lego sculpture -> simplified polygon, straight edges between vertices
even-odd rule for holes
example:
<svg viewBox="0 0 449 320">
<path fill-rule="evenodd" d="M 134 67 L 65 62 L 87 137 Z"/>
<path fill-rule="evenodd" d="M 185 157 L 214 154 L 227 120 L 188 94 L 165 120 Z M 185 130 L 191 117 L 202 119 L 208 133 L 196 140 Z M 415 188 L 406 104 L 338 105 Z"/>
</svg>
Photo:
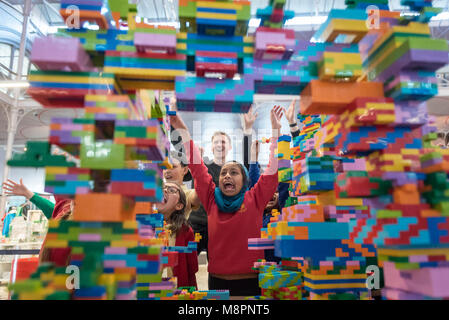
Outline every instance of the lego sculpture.
<svg viewBox="0 0 449 320">
<path fill-rule="evenodd" d="M 109 1 L 116 26 L 127 23 L 130 29 L 124 32 L 110 25 L 113 18 L 101 14 L 102 1 L 86 1 L 69 0 L 61 2 L 61 14 L 70 27 L 67 7 L 74 6 L 78 7 L 80 21 L 96 22 L 101 30 L 93 31 L 78 27 L 65 30 L 63 35 L 40 38 L 33 43 L 31 61 L 40 68 L 29 76 L 31 86 L 28 93 L 46 108 L 80 108 L 85 111 L 81 118 L 52 118 L 50 126 L 49 142 L 28 142 L 26 153 L 16 156 L 7 163 L 12 166 L 45 167 L 45 191 L 74 200 L 74 208 L 70 220 L 51 219 L 42 254 L 49 252 L 46 263 L 42 263 L 30 279 L 12 284 L 13 299 L 227 299 L 229 291 L 196 291 L 191 288 L 177 288 L 175 278 L 162 278 L 162 268 L 176 266 L 178 253 L 191 253 L 196 250 L 196 243 L 192 242 L 186 247 L 173 247 L 168 245 L 168 234 L 162 214 L 153 211 L 151 204 L 162 200 L 162 168 L 169 166 L 167 155 L 170 147 L 168 137 L 169 123 L 161 89 L 174 89 L 174 77 L 185 72 L 185 56 L 176 53 L 176 33 L 174 29 L 156 29 L 133 23 L 136 14 L 135 5 L 128 5 L 128 1 Z M 79 159 L 79 165 L 68 161 L 63 156 L 51 155 L 51 145 L 56 145 Z M 79 279 L 68 285 L 67 268 L 78 268 Z M 58 253 L 66 257 L 66 261 L 55 258 Z"/>
<path fill-rule="evenodd" d="M 303 126 L 301 133 L 293 142 L 293 169 L 291 192 L 296 199 L 288 202 L 281 215 L 276 213 L 267 228 L 262 230 L 261 239 L 249 239 L 249 248 L 275 249 L 275 255 L 283 258 L 280 264 L 261 262 L 254 264 L 260 271 L 259 280 L 263 295 L 260 299 L 280 298 L 283 291 L 293 292 L 299 286 L 310 299 L 362 299 L 369 297 L 370 289 L 368 278 L 377 265 L 383 268 L 384 278 L 383 299 L 447 299 L 447 268 L 445 255 L 449 231 L 446 215 L 447 151 L 433 148 L 430 143 L 436 135 L 427 113 L 425 101 L 437 94 L 435 71 L 448 63 L 448 46 L 445 40 L 432 39 L 427 22 L 440 11 L 432 7 L 431 1 L 401 1 L 419 14 L 411 18 L 402 18 L 398 12 L 388 12 L 388 1 L 347 1 L 348 10 L 331 10 L 328 19 L 314 35 L 314 39 L 319 42 L 308 48 L 302 55 L 309 57 L 309 67 L 314 66 L 318 78 L 310 81 L 301 92 L 300 113 L 299 118 Z M 289 159 L 285 155 L 288 150 L 287 139 L 280 137 L 278 147 L 279 157 L 283 163 Z M 304 274 L 302 280 L 293 280 L 286 270 L 292 270 L 292 264 L 297 272 Z M 376 15 L 377 21 L 371 21 L 371 14 Z M 300 299 L 302 295 L 295 295 L 291 299 Z M 371 5 L 378 8 L 373 12 Z"/>
<path fill-rule="evenodd" d="M 262 23 L 253 36 L 247 36 L 250 1 L 179 1 L 180 33 L 169 27 L 154 27 L 136 21 L 137 8 L 127 0 L 92 1 L 62 0 L 61 14 L 69 28 L 34 41 L 31 60 L 40 70 L 31 72 L 28 94 L 47 108 L 79 108 L 85 110 L 82 118 L 52 118 L 49 142 L 28 142 L 26 153 L 10 159 L 9 166 L 46 167 L 46 191 L 76 200 L 72 220 L 51 220 L 44 250 L 70 250 L 70 262 L 41 264 L 31 278 L 11 285 L 15 299 L 228 299 L 229 291 L 196 291 L 191 288 L 176 288 L 174 278 L 162 278 L 162 268 L 177 265 L 177 254 L 195 251 L 195 242 L 183 247 L 170 247 L 162 215 L 153 210 L 152 203 L 161 200 L 161 168 L 168 166 L 168 120 L 161 90 L 175 90 L 180 111 L 247 112 L 256 93 L 301 95 L 299 119 L 302 127 L 299 137 L 281 136 L 278 141 L 279 183 L 290 183 L 290 195 L 282 212 L 274 212 L 268 227 L 261 230 L 261 239 L 249 239 L 249 249 L 272 249 L 282 262 L 257 261 L 253 267 L 258 270 L 262 295 L 251 299 L 369 299 L 371 291 L 367 281 L 373 266 L 382 267 L 384 275 L 383 297 L 389 299 L 448 299 L 447 245 L 449 241 L 447 181 L 449 152 L 430 146 L 435 133 L 426 111 L 426 100 L 437 94 L 435 70 L 448 63 L 448 46 L 445 40 L 431 39 L 428 21 L 439 12 L 429 1 L 402 0 L 401 4 L 419 13 L 409 18 L 388 10 L 388 1 L 346 1 L 347 10 L 333 10 L 310 42 L 296 40 L 293 30 L 283 29 L 284 22 L 295 14 L 284 10 L 285 0 L 270 0 L 267 7 L 256 12 Z M 67 289 L 66 264 L 79 267 L 81 276 L 79 288 Z M 80 160 L 79 165 L 51 153 L 51 145 L 56 145 Z M 82 28 L 82 23 L 96 23 L 100 30 Z"/>
</svg>

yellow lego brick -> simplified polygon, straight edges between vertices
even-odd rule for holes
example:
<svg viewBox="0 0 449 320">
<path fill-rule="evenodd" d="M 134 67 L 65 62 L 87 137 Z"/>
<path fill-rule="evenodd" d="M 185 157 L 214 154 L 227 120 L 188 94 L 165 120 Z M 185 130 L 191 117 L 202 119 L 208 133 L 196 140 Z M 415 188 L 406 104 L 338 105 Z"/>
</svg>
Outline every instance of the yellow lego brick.
<svg viewBox="0 0 449 320">
<path fill-rule="evenodd" d="M 365 279 L 367 276 L 364 274 L 342 274 L 328 275 L 312 274 L 306 273 L 304 276 L 309 279 L 316 280 L 326 280 L 355 279 Z"/>
<path fill-rule="evenodd" d="M 396 121 L 396 119 L 395 115 L 381 114 L 382 115 L 377 115 L 376 124 L 385 124 L 392 123 Z"/>
<path fill-rule="evenodd" d="M 338 206 L 363 206 L 363 199 L 361 198 L 338 198 L 336 199 L 335 200 L 335 205 Z"/>
<path fill-rule="evenodd" d="M 325 42 L 333 42 L 338 36 L 342 34 L 349 35 L 355 35 L 351 43 L 357 43 L 365 36 L 368 31 L 365 20 L 334 19 L 329 23 L 329 24 L 319 39 Z"/>
<path fill-rule="evenodd" d="M 68 168 L 66 167 L 51 167 L 49 166 L 45 168 L 46 175 L 63 174 L 67 174 L 68 172 Z"/>
<path fill-rule="evenodd" d="M 69 76 L 42 75 L 29 75 L 29 81 L 44 82 L 54 82 L 67 83 L 100 84 L 114 84 L 115 82 L 114 78 L 100 77 L 91 77 L 87 76 L 83 77 Z"/>
<path fill-rule="evenodd" d="M 137 229 L 138 227 L 138 221 L 132 220 L 128 220 L 123 222 L 123 228 L 126 229 Z"/>
<path fill-rule="evenodd" d="M 185 32 L 179 32 L 176 34 L 176 38 L 179 39 L 187 39 L 187 33 Z"/>
<path fill-rule="evenodd" d="M 128 12 L 128 19 L 127 21 L 128 25 L 128 29 L 131 30 L 135 30 L 136 28 L 136 16 L 137 16 L 136 12 Z"/>
<path fill-rule="evenodd" d="M 378 248 L 377 251 L 379 255 L 390 256 L 401 257 L 405 257 L 413 255 L 445 255 L 447 258 L 449 254 L 449 248 L 428 248 L 418 249 L 420 248 L 412 249 L 402 249 L 398 250 L 396 249 L 382 248 Z"/>
<path fill-rule="evenodd" d="M 124 247 L 128 248 L 135 247 L 138 245 L 138 241 L 130 240 L 114 240 L 116 241 L 111 241 L 111 247 Z"/>
<path fill-rule="evenodd" d="M 418 155 L 418 157 L 421 153 L 420 149 L 401 149 L 401 154 L 404 155 Z"/>
<path fill-rule="evenodd" d="M 370 110 L 370 109 L 379 110 L 394 110 L 395 108 L 395 107 L 394 103 L 381 103 L 369 102 L 367 103 L 366 104 L 366 108 Z M 359 111 L 359 115 L 363 115 L 364 110 L 362 109 L 355 109 Z"/>
<path fill-rule="evenodd" d="M 351 288 L 366 288 L 366 284 L 364 283 L 352 283 L 332 284 L 313 284 L 309 282 L 305 281 L 304 284 L 306 286 L 313 289 L 324 289 Z"/>
<path fill-rule="evenodd" d="M 359 53 L 330 52 L 324 52 L 322 57 L 319 63 L 319 75 L 320 79 L 325 80 L 331 80 L 337 77 L 343 77 L 355 80 L 362 75 L 363 70 L 362 65 L 362 61 L 361 57 Z"/>
<path fill-rule="evenodd" d="M 240 10 L 242 9 L 242 5 L 237 3 L 228 3 L 220 1 L 221 2 L 202 1 L 198 1 L 196 5 L 197 9 L 198 7 L 205 8 L 225 9 L 229 9 Z"/>
<path fill-rule="evenodd" d="M 64 240 L 50 239 L 52 240 L 47 240 L 45 243 L 45 247 L 48 248 L 67 248 L 68 246 L 68 240 Z"/>
<path fill-rule="evenodd" d="M 244 53 L 254 53 L 254 48 L 252 47 L 244 47 L 243 50 Z"/>
<path fill-rule="evenodd" d="M 52 272 L 42 273 L 40 275 L 40 280 L 45 282 L 49 282 L 52 281 L 55 275 L 54 271 L 50 271 Z"/>
<path fill-rule="evenodd" d="M 113 73 L 121 75 L 143 75 L 147 77 L 156 76 L 171 77 L 182 76 L 186 74 L 185 70 L 180 70 L 158 69 L 150 69 L 140 68 L 118 67 L 106 67 L 105 65 L 104 70 L 106 72 Z"/>
<path fill-rule="evenodd" d="M 235 14 L 223 14 L 215 13 L 201 12 L 197 12 L 196 17 L 199 18 L 210 19 L 229 20 L 233 21 L 237 20 L 237 15 Z"/>
<path fill-rule="evenodd" d="M 99 285 L 114 285 L 115 281 L 117 281 L 115 275 L 113 274 L 102 274 L 99 279 Z"/>
<path fill-rule="evenodd" d="M 60 274 L 58 274 L 54 276 L 53 281 L 54 285 L 58 287 L 64 287 L 66 286 L 66 282 L 68 275 Z"/>
<path fill-rule="evenodd" d="M 244 36 L 243 38 L 243 42 L 246 43 L 254 43 L 254 36 Z"/>
<path fill-rule="evenodd" d="M 130 281 L 135 278 L 135 275 L 131 274 L 122 273 L 118 274 L 114 274 L 115 278 L 115 279 L 117 282 L 124 281 Z"/>
</svg>

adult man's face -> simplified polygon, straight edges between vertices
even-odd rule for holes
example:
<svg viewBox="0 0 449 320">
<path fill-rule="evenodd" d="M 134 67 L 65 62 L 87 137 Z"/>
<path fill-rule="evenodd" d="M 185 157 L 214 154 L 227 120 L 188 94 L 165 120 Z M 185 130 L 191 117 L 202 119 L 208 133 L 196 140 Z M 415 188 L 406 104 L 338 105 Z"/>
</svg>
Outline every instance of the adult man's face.
<svg viewBox="0 0 449 320">
<path fill-rule="evenodd" d="M 212 152 L 215 158 L 226 158 L 226 157 L 228 153 L 231 149 L 232 148 L 230 142 L 227 137 L 228 136 L 222 135 L 217 135 L 213 137 L 212 142 Z"/>
</svg>

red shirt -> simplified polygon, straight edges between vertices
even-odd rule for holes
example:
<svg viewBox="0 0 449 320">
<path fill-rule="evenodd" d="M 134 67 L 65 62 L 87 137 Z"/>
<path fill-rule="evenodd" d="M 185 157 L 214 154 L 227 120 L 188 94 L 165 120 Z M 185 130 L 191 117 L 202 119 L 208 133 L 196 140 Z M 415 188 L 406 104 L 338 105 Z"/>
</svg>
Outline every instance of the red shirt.
<svg viewBox="0 0 449 320">
<path fill-rule="evenodd" d="M 270 175 L 263 174 L 253 188 L 245 193 L 244 200 L 239 210 L 232 213 L 226 213 L 219 210 L 215 201 L 215 184 L 200 156 L 198 149 L 191 140 L 185 144 L 186 153 L 189 158 L 189 168 L 195 181 L 195 189 L 208 215 L 208 255 L 209 261 L 208 272 L 212 274 L 242 274 L 254 272 L 252 268 L 255 261 L 264 258 L 264 250 L 248 250 L 248 238 L 259 238 L 262 226 L 262 217 L 265 207 L 276 191 L 278 183 L 278 176 L 277 171 Z M 274 158 L 274 148 L 270 158 Z"/>
<path fill-rule="evenodd" d="M 193 286 L 197 289 L 196 275 L 195 275 L 198 270 L 198 261 L 197 252 L 195 251 L 191 253 L 178 253 L 178 263 L 173 269 L 173 275 L 177 277 L 177 283 L 178 287 L 189 287 Z M 191 227 L 183 226 L 179 233 L 177 234 L 176 239 L 175 246 L 187 246 L 190 241 L 195 241 L 194 237 L 194 233 Z"/>
</svg>

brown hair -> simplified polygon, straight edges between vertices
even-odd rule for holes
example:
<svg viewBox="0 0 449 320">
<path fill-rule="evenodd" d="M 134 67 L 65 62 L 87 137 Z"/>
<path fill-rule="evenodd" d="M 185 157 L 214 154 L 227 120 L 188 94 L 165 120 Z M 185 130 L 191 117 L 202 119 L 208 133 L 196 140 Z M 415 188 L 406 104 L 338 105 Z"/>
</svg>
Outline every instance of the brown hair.
<svg viewBox="0 0 449 320">
<path fill-rule="evenodd" d="M 179 193 L 180 197 L 179 198 L 179 203 L 183 204 L 183 208 L 179 210 L 176 210 L 169 215 L 168 221 L 170 224 L 169 229 L 172 234 L 176 234 L 177 235 L 178 233 L 184 225 L 189 226 L 188 222 L 185 215 L 185 211 L 187 203 L 187 199 L 185 194 L 182 188 L 178 183 L 174 182 L 170 182 L 170 184 L 173 184 L 177 186 Z"/>
<path fill-rule="evenodd" d="M 229 143 L 231 143 L 231 139 L 229 135 L 226 133 L 222 131 L 218 131 L 214 132 L 214 133 L 211 138 L 211 142 L 213 142 L 214 138 L 217 136 L 221 135 L 226 136 L 226 139 L 227 137 Z"/>
</svg>

